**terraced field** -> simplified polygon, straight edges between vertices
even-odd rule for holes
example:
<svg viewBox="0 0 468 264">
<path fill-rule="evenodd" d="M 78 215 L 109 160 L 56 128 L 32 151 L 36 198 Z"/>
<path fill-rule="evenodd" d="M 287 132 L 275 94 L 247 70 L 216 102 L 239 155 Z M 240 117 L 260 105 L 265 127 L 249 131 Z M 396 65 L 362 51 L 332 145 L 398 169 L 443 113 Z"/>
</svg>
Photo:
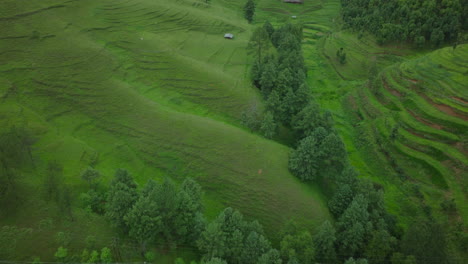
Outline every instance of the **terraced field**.
<svg viewBox="0 0 468 264">
<path fill-rule="evenodd" d="M 466 70 L 468 66 L 468 45 L 460 45 L 455 50 L 451 47 L 440 49 L 423 56 L 390 66 L 381 72 L 373 83 L 369 83 L 367 87 L 360 90 L 351 100 L 358 100 L 356 114 L 368 129 L 373 132 L 382 149 L 387 149 L 383 153 L 391 166 L 402 177 L 410 179 L 424 186 L 426 199 L 431 206 L 437 208 L 442 201 L 454 198 L 459 213 L 465 223 L 468 217 L 467 196 L 467 179 L 468 153 L 467 149 L 468 113 L 467 95 L 466 85 L 468 81 Z"/>
</svg>

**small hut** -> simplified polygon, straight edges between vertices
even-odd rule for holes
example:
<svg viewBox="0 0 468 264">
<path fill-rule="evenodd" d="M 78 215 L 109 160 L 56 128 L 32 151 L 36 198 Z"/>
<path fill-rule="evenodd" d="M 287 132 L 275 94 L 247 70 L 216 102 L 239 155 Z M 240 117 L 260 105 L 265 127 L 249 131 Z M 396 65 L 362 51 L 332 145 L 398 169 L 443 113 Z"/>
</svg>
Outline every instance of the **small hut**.
<svg viewBox="0 0 468 264">
<path fill-rule="evenodd" d="M 302 4 L 303 4 L 303 0 L 283 0 L 283 2 L 287 3 Z"/>
<path fill-rule="evenodd" d="M 233 39 L 234 37 L 234 35 L 230 33 L 226 33 L 224 36 L 225 39 Z"/>
</svg>

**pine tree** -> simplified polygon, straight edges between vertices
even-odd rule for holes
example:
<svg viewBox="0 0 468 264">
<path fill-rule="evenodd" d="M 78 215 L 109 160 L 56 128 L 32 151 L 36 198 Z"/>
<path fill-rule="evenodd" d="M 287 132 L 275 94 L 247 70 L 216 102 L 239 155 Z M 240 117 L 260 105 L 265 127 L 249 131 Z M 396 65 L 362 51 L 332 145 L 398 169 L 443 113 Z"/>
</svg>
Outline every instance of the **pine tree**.
<svg viewBox="0 0 468 264">
<path fill-rule="evenodd" d="M 255 2 L 254 4 L 253 0 L 248 0 L 245 5 L 244 8 L 244 15 L 248 22 L 251 23 L 252 23 L 255 11 Z"/>
</svg>

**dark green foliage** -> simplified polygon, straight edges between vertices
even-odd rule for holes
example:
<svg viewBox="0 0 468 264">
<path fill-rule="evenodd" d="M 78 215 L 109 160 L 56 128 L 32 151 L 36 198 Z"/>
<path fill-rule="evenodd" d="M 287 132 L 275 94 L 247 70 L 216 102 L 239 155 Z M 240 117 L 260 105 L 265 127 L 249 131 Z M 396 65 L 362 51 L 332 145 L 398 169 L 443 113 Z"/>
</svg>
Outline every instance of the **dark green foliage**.
<svg viewBox="0 0 468 264">
<path fill-rule="evenodd" d="M 275 31 L 274 27 L 272 25 L 269 21 L 266 21 L 263 25 L 264 30 L 268 33 L 269 38 L 271 38 L 273 34 Z"/>
<path fill-rule="evenodd" d="M 318 170 L 319 166 L 317 158 L 320 154 L 320 150 L 316 147 L 318 144 L 317 139 L 312 135 L 307 137 L 300 141 L 298 147 L 292 151 L 289 160 L 289 169 L 293 174 L 299 178 L 304 181 L 311 181 L 317 179 Z"/>
<path fill-rule="evenodd" d="M 91 188 L 95 188 L 96 186 L 96 182 L 100 177 L 100 172 L 90 167 L 86 168 L 81 174 L 81 178 L 88 183 Z"/>
<path fill-rule="evenodd" d="M 84 193 L 80 195 L 81 202 L 83 207 L 92 212 L 99 214 L 104 214 L 105 210 L 105 204 L 106 200 L 104 194 L 98 191 L 94 190 L 90 190 L 86 193 Z"/>
<path fill-rule="evenodd" d="M 132 176 L 126 170 L 122 169 L 118 169 L 115 174 L 114 178 L 111 183 L 109 188 L 106 206 L 106 211 L 105 215 L 110 221 L 112 225 L 125 233 L 128 232 L 128 227 L 124 219 L 124 218 L 132 207 L 138 198 L 138 194 L 136 190 L 136 184 L 134 181 Z"/>
<path fill-rule="evenodd" d="M 249 41 L 248 48 L 255 51 L 254 55 L 258 58 L 257 59 L 261 64 L 263 57 L 263 53 L 271 44 L 269 36 L 269 34 L 264 27 L 257 27 L 253 33 Z"/>
<path fill-rule="evenodd" d="M 140 244 L 142 255 L 146 252 L 146 248 L 147 244 L 153 241 L 158 233 L 162 231 L 162 225 L 161 227 L 162 218 L 158 213 L 158 206 L 156 198 L 159 185 L 151 179 L 146 185 L 139 198 L 125 215 L 124 220 L 129 230 L 129 236 Z"/>
<path fill-rule="evenodd" d="M 379 263 L 383 263 L 390 255 L 395 247 L 397 242 L 396 238 L 392 237 L 386 230 L 382 229 L 378 229 L 373 232 L 367 246 L 365 253 L 365 257 L 372 260 L 374 262 Z"/>
<path fill-rule="evenodd" d="M 293 260 L 302 263 L 307 264 L 314 263 L 314 250 L 312 238 L 309 232 L 304 230 L 299 230 L 293 223 L 285 233 L 282 238 L 280 245 L 280 252 L 283 260 L 288 261 Z"/>
<path fill-rule="evenodd" d="M 315 250 L 315 260 L 320 263 L 336 263 L 337 257 L 335 249 L 335 244 L 336 240 L 335 231 L 334 227 L 332 226 L 330 222 L 326 221 L 320 227 L 318 233 L 314 237 L 313 243 Z"/>
<path fill-rule="evenodd" d="M 274 137 L 276 133 L 277 127 L 277 125 L 274 119 L 274 117 L 273 115 L 269 110 L 264 116 L 261 127 L 260 128 L 261 133 L 267 138 L 270 139 Z"/>
<path fill-rule="evenodd" d="M 411 255 L 409 256 L 405 256 L 402 254 L 398 252 L 396 253 L 394 253 L 391 258 L 391 264 L 417 264 L 416 258 L 415 257 Z"/>
<path fill-rule="evenodd" d="M 337 238 L 339 246 L 339 254 L 347 256 L 354 256 L 363 251 L 367 239 L 372 229 L 372 224 L 369 219 L 368 206 L 368 201 L 361 195 L 357 195 L 351 204 L 339 219 L 337 225 L 337 229 L 338 233 Z"/>
<path fill-rule="evenodd" d="M 255 11 L 255 2 L 254 4 L 253 0 L 247 0 L 247 1 L 244 7 L 244 16 L 250 24 L 251 23 L 252 23 Z"/>
<path fill-rule="evenodd" d="M 318 104 L 314 102 L 310 102 L 307 106 L 300 111 L 292 120 L 292 126 L 296 132 L 299 138 L 303 138 L 310 135 L 315 129 L 319 127 L 323 127 L 324 122 L 322 116 L 320 112 L 320 108 Z"/>
<path fill-rule="evenodd" d="M 282 264 L 282 261 L 280 257 L 280 253 L 275 249 L 270 249 L 269 251 L 264 254 L 258 259 L 257 264 Z"/>
<path fill-rule="evenodd" d="M 381 43 L 410 41 L 414 43 L 418 46 L 422 46 L 428 39 L 435 47 L 446 41 L 456 41 L 458 35 L 462 28 L 467 29 L 466 16 L 466 3 L 461 2 L 465 0 L 448 0 L 444 1 L 430 0 L 410 0 L 406 1 L 390 0 L 342 0 L 342 16 L 346 25 L 356 30 L 366 30 L 376 35 L 377 39 Z"/>
<path fill-rule="evenodd" d="M 261 88 L 261 90 L 264 96 L 268 98 L 268 97 L 273 89 L 275 88 L 276 84 L 277 75 L 277 71 L 275 63 L 273 60 L 269 60 L 268 62 L 263 64 L 264 66 L 261 76 L 259 80 L 259 84 Z"/>
<path fill-rule="evenodd" d="M 289 168 L 292 173 L 301 179 L 306 181 L 315 179 L 319 176 L 329 176 L 339 174 L 346 163 L 346 154 L 344 146 L 341 140 L 337 137 L 335 133 L 328 133 L 323 127 L 318 127 L 308 136 L 299 142 L 297 149 L 292 151 L 289 162 Z"/>
<path fill-rule="evenodd" d="M 101 249 L 101 257 L 100 255 L 101 263 L 103 264 L 107 264 L 112 263 L 112 254 L 110 249 L 106 247 L 105 247 Z"/>
<path fill-rule="evenodd" d="M 62 263 L 66 262 L 68 255 L 68 249 L 61 247 L 59 247 L 54 255 L 57 261 L 62 262 Z"/>
<path fill-rule="evenodd" d="M 214 221 L 207 225 L 206 230 L 202 233 L 200 238 L 197 243 L 199 250 L 203 252 L 205 259 L 220 258 L 225 260 L 229 263 L 255 263 L 260 257 L 271 249 L 270 243 L 263 235 L 262 227 L 256 222 L 245 222 L 241 213 L 231 208 L 226 208 Z"/>
<path fill-rule="evenodd" d="M 346 264 L 366 264 L 368 263 L 367 259 L 356 259 L 355 261 L 355 259 L 351 257 L 352 258 L 350 258 L 343 263 Z M 378 263 L 377 261 L 376 263 Z"/>
<path fill-rule="evenodd" d="M 346 210 L 353 200 L 355 194 L 350 185 L 346 184 L 341 184 L 343 185 L 338 185 L 338 186 L 334 193 L 332 198 L 328 203 L 329 209 L 332 214 L 336 217 L 338 217 Z"/>
<path fill-rule="evenodd" d="M 128 235 L 140 243 L 141 252 L 144 256 L 148 244 L 158 240 L 171 247 L 183 243 L 187 245 L 197 240 L 201 232 L 204 228 L 205 222 L 202 215 L 203 208 L 201 204 L 201 188 L 196 182 L 191 179 L 185 179 L 179 190 L 167 177 L 161 185 L 151 180 L 147 182 L 138 199 L 124 216 L 125 228 L 128 228 Z M 129 175 L 123 172 L 123 179 L 128 179 Z M 118 183 L 125 186 L 122 181 L 118 181 Z M 132 184 L 128 180 L 127 184 Z"/>
<path fill-rule="evenodd" d="M 212 258 L 208 261 L 204 262 L 201 263 L 206 264 L 227 264 L 227 262 L 219 258 Z"/>
<path fill-rule="evenodd" d="M 345 64 L 346 62 L 346 53 L 343 48 L 338 49 L 336 55 L 338 60 L 341 64 Z"/>
<path fill-rule="evenodd" d="M 201 187 L 192 178 L 186 178 L 182 184 L 176 196 L 175 216 L 172 224 L 174 240 L 178 243 L 190 244 L 196 241 L 205 227 L 205 221 L 203 217 L 202 194 Z"/>
<path fill-rule="evenodd" d="M 445 233 L 441 225 L 434 220 L 420 220 L 410 225 L 401 242 L 401 249 L 403 254 L 408 255 L 415 255 L 418 264 L 430 262 L 439 263 L 443 264 L 447 262 L 447 247 Z"/>
</svg>

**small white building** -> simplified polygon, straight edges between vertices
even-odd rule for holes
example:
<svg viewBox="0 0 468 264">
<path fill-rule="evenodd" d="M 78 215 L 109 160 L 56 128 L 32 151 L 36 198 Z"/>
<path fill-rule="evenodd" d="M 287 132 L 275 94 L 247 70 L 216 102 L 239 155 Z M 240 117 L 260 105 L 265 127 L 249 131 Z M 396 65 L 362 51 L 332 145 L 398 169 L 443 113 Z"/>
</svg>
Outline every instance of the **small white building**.
<svg viewBox="0 0 468 264">
<path fill-rule="evenodd" d="M 234 37 L 234 35 L 230 33 L 226 33 L 224 36 L 225 39 L 233 39 Z"/>
</svg>

